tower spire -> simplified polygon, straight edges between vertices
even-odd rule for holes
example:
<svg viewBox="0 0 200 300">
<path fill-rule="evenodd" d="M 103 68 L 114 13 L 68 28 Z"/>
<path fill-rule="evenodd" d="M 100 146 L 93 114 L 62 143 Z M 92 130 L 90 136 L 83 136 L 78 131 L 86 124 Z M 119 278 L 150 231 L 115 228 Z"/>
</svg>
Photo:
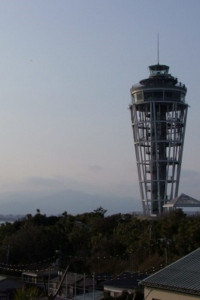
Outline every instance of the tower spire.
<svg viewBox="0 0 200 300">
<path fill-rule="evenodd" d="M 157 35 L 157 63 L 159 66 L 159 32 Z"/>
</svg>

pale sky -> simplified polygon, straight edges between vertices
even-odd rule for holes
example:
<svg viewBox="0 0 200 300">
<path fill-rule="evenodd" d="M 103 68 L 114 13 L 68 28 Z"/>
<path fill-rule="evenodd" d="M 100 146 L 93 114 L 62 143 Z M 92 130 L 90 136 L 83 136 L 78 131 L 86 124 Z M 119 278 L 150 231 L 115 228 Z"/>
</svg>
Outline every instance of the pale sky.
<svg viewBox="0 0 200 300">
<path fill-rule="evenodd" d="M 110 214 L 120 212 L 130 212 L 141 209 L 139 189 L 130 116 L 128 106 L 131 100 L 130 89 L 132 85 L 149 76 L 148 66 L 157 62 L 157 33 L 160 37 L 160 63 L 169 65 L 171 74 L 187 85 L 188 91 L 186 100 L 190 106 L 189 110 L 179 194 L 185 193 L 200 200 L 200 114 L 200 20 L 199 16 L 200 6 L 199 0 L 70 0 L 0 0 L 0 7 L 0 142 L 0 213 L 24 213 L 35 212 L 38 207 L 43 213 L 56 214 L 66 211 L 72 214 L 91 211 L 100 206 L 104 207 Z"/>
</svg>

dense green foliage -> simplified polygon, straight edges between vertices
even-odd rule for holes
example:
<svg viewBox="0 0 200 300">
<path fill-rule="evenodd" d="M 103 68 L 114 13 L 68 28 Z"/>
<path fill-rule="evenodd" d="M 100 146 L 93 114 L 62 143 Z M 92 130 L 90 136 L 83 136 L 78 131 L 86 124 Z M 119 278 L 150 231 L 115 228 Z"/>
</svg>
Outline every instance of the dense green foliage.
<svg viewBox="0 0 200 300">
<path fill-rule="evenodd" d="M 33 216 L 29 214 L 21 220 L 15 221 L 13 224 L 7 223 L 0 225 L 0 262 L 13 265 L 31 264 L 54 256 L 59 253 L 60 263 L 63 268 L 70 263 L 70 270 L 77 272 L 88 272 L 93 273 L 108 272 L 112 274 L 118 273 L 125 270 L 134 271 L 150 271 L 154 268 L 158 268 L 184 255 L 200 246 L 200 216 L 186 216 L 182 211 L 176 211 L 155 219 L 148 219 L 135 216 L 131 214 L 117 214 L 109 216 L 105 216 L 106 210 L 99 208 L 92 212 L 80 214 L 75 216 L 70 215 L 66 212 L 59 216 L 47 216 L 40 213 L 39 211 Z"/>
</svg>

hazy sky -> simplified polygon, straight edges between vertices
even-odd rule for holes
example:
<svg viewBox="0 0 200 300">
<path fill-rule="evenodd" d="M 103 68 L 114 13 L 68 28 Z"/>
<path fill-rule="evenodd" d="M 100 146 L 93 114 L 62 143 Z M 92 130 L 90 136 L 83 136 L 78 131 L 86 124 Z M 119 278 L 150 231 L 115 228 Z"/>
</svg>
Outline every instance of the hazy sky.
<svg viewBox="0 0 200 300">
<path fill-rule="evenodd" d="M 190 106 L 189 110 L 180 186 L 179 193 L 185 193 L 200 200 L 200 82 L 200 20 L 199 16 L 200 0 L 72 0 L 0 0 L 0 99 L 1 103 L 0 116 L 0 213 L 24 213 L 33 212 L 39 207 L 43 213 L 61 213 L 65 210 L 71 213 L 91 211 L 99 206 L 106 208 L 110 214 L 117 212 L 129 212 L 141 209 L 131 125 L 129 109 L 131 85 L 148 76 L 148 66 L 157 62 L 157 33 L 160 37 L 160 63 L 169 65 L 171 74 L 178 77 L 188 87 L 187 100 Z"/>
</svg>

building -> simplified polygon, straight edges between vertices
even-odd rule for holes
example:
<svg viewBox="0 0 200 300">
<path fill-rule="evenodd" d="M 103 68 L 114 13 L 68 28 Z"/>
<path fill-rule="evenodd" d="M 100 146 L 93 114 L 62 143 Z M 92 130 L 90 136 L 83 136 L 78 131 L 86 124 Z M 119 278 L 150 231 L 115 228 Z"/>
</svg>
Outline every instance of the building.
<svg viewBox="0 0 200 300">
<path fill-rule="evenodd" d="M 55 295 L 57 291 L 59 286 L 61 287 L 60 288 L 58 295 L 62 297 L 66 297 L 70 299 L 75 299 L 79 296 L 83 298 L 90 298 L 97 299 L 97 294 L 99 297 L 99 293 L 96 291 L 97 281 L 93 275 L 79 274 L 75 273 L 67 272 L 64 280 L 61 286 L 60 286 L 61 281 L 61 279 L 63 275 L 62 273 L 57 277 L 53 279 L 49 282 L 49 293 Z"/>
<path fill-rule="evenodd" d="M 195 208 L 200 207 L 200 201 L 191 197 L 192 196 L 187 195 L 182 193 L 181 195 L 173 199 L 163 206 L 164 209 L 169 211 L 172 210 L 179 208 L 183 209 L 184 208 Z"/>
<path fill-rule="evenodd" d="M 140 284 L 144 286 L 144 299 L 149 300 L 180 300 L 195 300 L 200 299 L 200 247 L 194 251 L 182 258 L 154 274 L 141 281 Z"/>
<path fill-rule="evenodd" d="M 36 285 L 39 287 L 45 288 L 44 287 L 44 282 L 47 282 L 53 278 L 57 277 L 58 272 L 59 271 L 50 269 L 48 270 L 26 271 L 22 272 L 22 282 L 26 285 Z"/>
<path fill-rule="evenodd" d="M 139 281 L 140 281 L 148 276 L 146 274 L 134 273 L 126 272 L 124 272 L 122 273 L 116 277 L 110 280 L 105 281 L 103 284 L 104 288 L 104 292 L 105 296 L 110 296 L 116 298 L 121 296 L 124 292 L 135 295 L 136 293 L 137 292 L 141 290 L 141 288 L 139 286 Z"/>
<path fill-rule="evenodd" d="M 149 67 L 150 73 L 149 78 L 142 80 L 131 88 L 131 96 L 132 100 L 130 106 L 137 167 L 142 205 L 144 214 L 148 216 L 162 214 L 163 210 L 163 205 L 178 196 L 178 192 L 181 168 L 185 131 L 188 105 L 185 100 L 187 90 L 185 85 L 181 83 L 169 73 L 169 66 L 157 64 Z"/>
</svg>

